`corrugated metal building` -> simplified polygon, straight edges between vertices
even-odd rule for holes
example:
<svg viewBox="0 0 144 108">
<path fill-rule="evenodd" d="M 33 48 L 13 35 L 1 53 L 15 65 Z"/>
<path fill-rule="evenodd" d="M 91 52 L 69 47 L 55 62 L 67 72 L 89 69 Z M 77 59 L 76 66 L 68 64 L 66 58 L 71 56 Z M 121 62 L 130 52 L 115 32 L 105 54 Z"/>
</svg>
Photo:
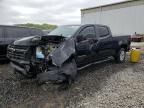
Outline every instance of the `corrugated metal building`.
<svg viewBox="0 0 144 108">
<path fill-rule="evenodd" d="M 95 7 L 84 9 L 81 10 L 81 23 L 84 24 L 102 24 L 109 25 L 111 28 L 113 34 L 134 34 L 135 32 L 137 33 L 144 34 L 144 0 L 127 0 L 127 1 L 116 3 L 105 5 Z"/>
</svg>

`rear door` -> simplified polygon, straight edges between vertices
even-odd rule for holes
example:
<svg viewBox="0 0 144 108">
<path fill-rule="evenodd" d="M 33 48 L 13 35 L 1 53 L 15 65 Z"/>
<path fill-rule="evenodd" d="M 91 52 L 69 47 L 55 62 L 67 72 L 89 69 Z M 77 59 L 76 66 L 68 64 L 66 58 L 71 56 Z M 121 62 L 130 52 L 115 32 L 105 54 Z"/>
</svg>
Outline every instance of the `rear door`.
<svg viewBox="0 0 144 108">
<path fill-rule="evenodd" d="M 108 27 L 104 26 L 98 26 L 99 38 L 96 48 L 97 53 L 98 51 L 99 58 L 107 57 L 113 55 L 114 53 L 114 49 L 111 48 L 113 48 L 112 44 L 113 46 L 112 41 L 112 36 L 110 31 Z"/>
<path fill-rule="evenodd" d="M 87 64 L 92 62 L 93 60 L 92 55 L 91 48 L 93 45 L 95 41 L 96 37 L 95 26 L 88 26 L 84 27 L 79 33 L 78 36 L 81 36 L 81 40 L 76 42 L 76 46 L 77 56 L 78 54 L 77 60 L 78 66 L 86 65 Z"/>
</svg>

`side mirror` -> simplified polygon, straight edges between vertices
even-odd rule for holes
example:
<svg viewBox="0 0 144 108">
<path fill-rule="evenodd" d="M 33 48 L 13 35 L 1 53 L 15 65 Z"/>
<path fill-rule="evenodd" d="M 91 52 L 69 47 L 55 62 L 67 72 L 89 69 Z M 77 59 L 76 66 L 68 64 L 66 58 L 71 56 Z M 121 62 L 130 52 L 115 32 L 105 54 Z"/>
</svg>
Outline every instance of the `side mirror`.
<svg viewBox="0 0 144 108">
<path fill-rule="evenodd" d="M 77 42 L 79 42 L 83 40 L 83 36 L 82 35 L 78 35 L 76 39 L 77 39 Z"/>
</svg>

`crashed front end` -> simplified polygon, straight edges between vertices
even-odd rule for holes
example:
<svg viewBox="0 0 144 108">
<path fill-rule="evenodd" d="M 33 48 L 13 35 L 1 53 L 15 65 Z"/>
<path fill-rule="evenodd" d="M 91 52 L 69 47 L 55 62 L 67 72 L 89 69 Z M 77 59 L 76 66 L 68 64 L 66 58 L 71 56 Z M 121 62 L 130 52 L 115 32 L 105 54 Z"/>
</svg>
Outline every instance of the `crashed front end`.
<svg viewBox="0 0 144 108">
<path fill-rule="evenodd" d="M 74 78 L 77 70 L 75 61 L 72 58 L 72 57 L 75 53 L 75 45 L 74 40 L 73 38 L 65 39 L 64 37 L 58 36 L 40 36 L 42 37 L 37 36 L 35 37 L 31 37 L 24 39 L 16 41 L 11 45 L 8 46 L 8 51 L 7 55 L 11 62 L 12 67 L 18 72 L 28 77 L 37 77 L 40 82 L 46 82 L 48 81 L 57 82 L 59 83 L 64 81 L 68 79 L 68 77 Z"/>
</svg>

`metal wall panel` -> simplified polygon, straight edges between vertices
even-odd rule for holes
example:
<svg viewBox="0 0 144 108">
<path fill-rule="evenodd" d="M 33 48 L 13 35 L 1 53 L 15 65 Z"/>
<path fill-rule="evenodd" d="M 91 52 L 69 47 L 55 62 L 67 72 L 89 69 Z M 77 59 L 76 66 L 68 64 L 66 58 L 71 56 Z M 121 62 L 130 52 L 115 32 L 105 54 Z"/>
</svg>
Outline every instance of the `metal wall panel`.
<svg viewBox="0 0 144 108">
<path fill-rule="evenodd" d="M 116 35 L 134 34 L 135 32 L 139 33 L 143 33 L 144 35 L 144 4 L 140 3 L 142 4 L 136 5 L 132 5 L 132 3 L 128 3 L 130 4 L 127 4 L 127 7 L 121 8 L 116 8 L 116 6 L 114 5 L 108 8 L 110 9 L 106 10 L 105 6 L 103 9 L 103 7 L 97 11 L 92 11 L 90 10 L 86 11 L 82 11 L 81 13 L 82 15 L 81 20 L 82 24 L 87 24 L 91 23 L 98 24 L 104 24 L 110 26 L 113 34 Z M 139 3 L 135 2 L 133 3 L 137 3 L 137 4 Z M 115 7 L 114 8 L 114 9 L 111 8 Z M 119 4 L 118 6 L 120 7 Z"/>
</svg>

